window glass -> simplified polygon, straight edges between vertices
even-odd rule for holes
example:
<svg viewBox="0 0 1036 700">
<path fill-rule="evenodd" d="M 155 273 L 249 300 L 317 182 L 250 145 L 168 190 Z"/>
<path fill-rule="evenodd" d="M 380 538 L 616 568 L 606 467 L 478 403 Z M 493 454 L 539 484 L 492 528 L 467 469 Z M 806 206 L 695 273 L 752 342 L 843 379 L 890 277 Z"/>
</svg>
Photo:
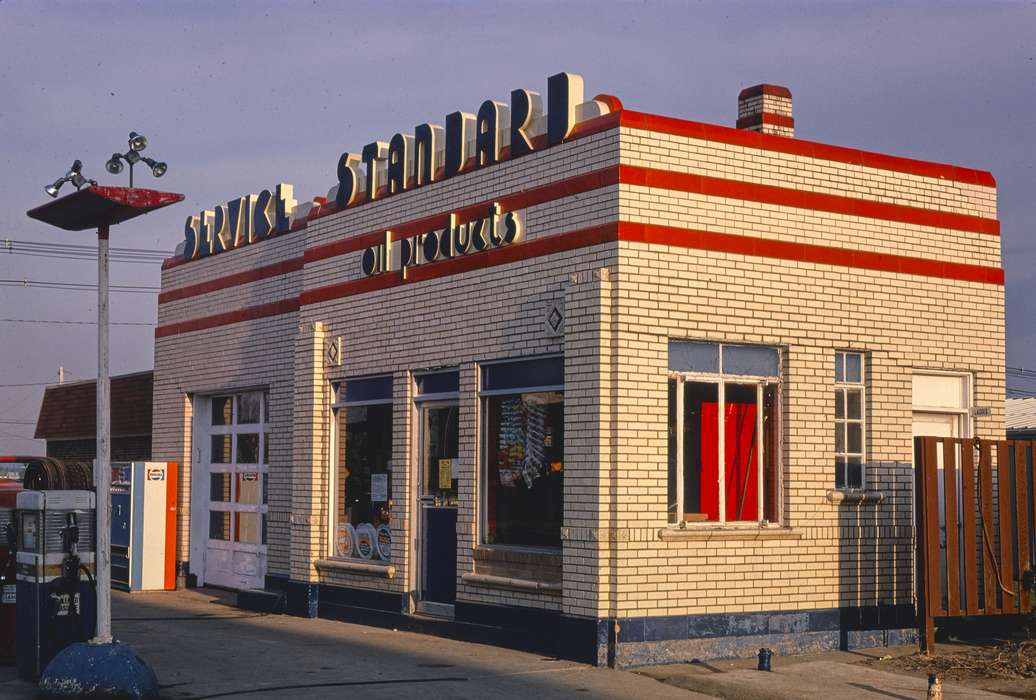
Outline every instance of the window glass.
<svg viewBox="0 0 1036 700">
<path fill-rule="evenodd" d="M 215 540 L 230 541 L 231 514 L 226 511 L 210 511 L 209 526 L 209 538 Z"/>
<path fill-rule="evenodd" d="M 343 388 L 339 389 L 339 399 L 344 402 L 351 403 L 380 401 L 391 402 L 392 396 L 392 376 L 354 379 L 347 380 Z"/>
<path fill-rule="evenodd" d="M 254 424 L 259 422 L 260 418 L 262 403 L 262 392 L 249 392 L 237 395 L 238 414 L 236 423 L 240 424 Z"/>
<path fill-rule="evenodd" d="M 862 355 L 858 353 L 845 353 L 845 381 L 849 383 L 858 383 L 862 381 Z"/>
<path fill-rule="evenodd" d="M 563 392 L 536 392 L 489 397 L 486 402 L 486 456 L 485 541 L 490 544 L 559 547 L 563 508 L 564 442 L 564 409 Z"/>
<path fill-rule="evenodd" d="M 350 406 L 338 410 L 338 457 L 335 506 L 335 532 L 333 552 L 334 556 L 380 560 L 379 537 L 384 537 L 391 523 L 392 423 L 392 405 L 387 403 L 361 406 Z"/>
<path fill-rule="evenodd" d="M 231 474 L 223 472 L 221 473 L 213 472 L 210 475 L 210 501 L 221 502 L 229 502 L 231 499 Z"/>
<path fill-rule="evenodd" d="M 671 376 L 669 380 L 669 445 L 668 518 L 670 522 L 720 521 L 778 521 L 780 484 L 778 415 L 779 405 L 779 384 L 774 380 L 745 381 L 737 376 L 774 377 L 779 369 L 779 350 L 771 347 L 724 345 L 670 340 L 670 367 L 695 374 Z"/>
<path fill-rule="evenodd" d="M 239 464 L 258 464 L 259 460 L 259 433 L 237 433 L 237 451 L 236 462 Z"/>
<path fill-rule="evenodd" d="M 258 472 L 241 472 L 236 475 L 237 479 L 237 483 L 236 502 L 243 504 L 254 505 L 259 505 L 260 489 L 260 476 Z"/>
<path fill-rule="evenodd" d="M 211 398 L 211 421 L 212 425 L 230 425 L 232 422 L 232 412 L 233 402 L 232 397 L 225 396 Z"/>
<path fill-rule="evenodd" d="M 440 497 L 447 504 L 455 504 L 458 496 L 458 487 L 456 477 L 459 441 L 459 408 L 456 404 L 445 406 L 425 406 L 422 411 L 424 445 L 422 451 L 423 456 L 422 495 L 434 495 Z"/>
<path fill-rule="evenodd" d="M 684 490 L 683 499 L 685 520 L 717 520 L 719 508 L 718 501 L 718 384 L 688 381 L 684 383 L 684 435 L 683 439 L 684 455 Z"/>
<path fill-rule="evenodd" d="M 863 353 L 835 352 L 835 419 L 834 423 L 835 479 L 836 488 L 862 488 L 865 446 L 864 381 Z"/>
<path fill-rule="evenodd" d="M 671 371 L 688 372 L 719 373 L 719 344 L 702 342 L 669 340 L 669 367 Z"/>
<path fill-rule="evenodd" d="M 483 365 L 483 391 L 499 391 L 524 388 L 561 387 L 564 383 L 564 362 L 562 357 L 549 357 Z"/>
<path fill-rule="evenodd" d="M 778 376 L 779 355 L 776 348 L 756 346 L 724 345 L 722 349 L 722 370 L 724 374 L 760 376 Z"/>
<path fill-rule="evenodd" d="M 223 435 L 211 435 L 211 445 L 210 462 L 214 464 L 227 464 L 232 462 L 232 436 L 228 434 Z"/>
<path fill-rule="evenodd" d="M 235 512 L 236 525 L 234 541 L 246 544 L 260 544 L 261 537 L 260 526 L 260 514 L 256 512 L 248 511 Z"/>
<path fill-rule="evenodd" d="M 447 371 L 420 375 L 416 376 L 417 395 L 441 394 L 456 393 L 459 391 L 459 375 L 457 371 Z"/>
</svg>

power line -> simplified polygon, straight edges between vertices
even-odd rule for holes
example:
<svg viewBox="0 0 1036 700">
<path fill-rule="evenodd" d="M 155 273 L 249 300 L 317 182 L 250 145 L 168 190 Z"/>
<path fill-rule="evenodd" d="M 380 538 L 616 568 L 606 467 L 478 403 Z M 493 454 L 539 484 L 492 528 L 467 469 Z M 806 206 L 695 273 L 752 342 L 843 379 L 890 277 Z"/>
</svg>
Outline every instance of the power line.
<svg viewBox="0 0 1036 700">
<path fill-rule="evenodd" d="M 0 243 L 0 247 L 9 251 L 19 248 L 59 251 L 81 251 L 96 254 L 97 246 L 78 244 L 52 243 L 41 241 L 28 241 L 9 239 L 3 239 Z M 170 252 L 159 249 L 147 249 L 123 247 L 110 247 L 109 254 L 134 254 L 169 257 Z"/>
<path fill-rule="evenodd" d="M 46 324 L 77 325 L 96 325 L 96 321 L 57 320 L 29 319 L 5 318 L 0 318 L 0 322 L 15 323 Z M 157 324 L 149 322 L 110 322 L 109 325 L 116 326 L 144 326 L 153 327 Z"/>
<path fill-rule="evenodd" d="M 0 279 L 0 286 L 13 287 L 34 287 L 44 289 L 55 289 L 73 291 L 83 291 L 96 290 L 98 285 L 92 284 L 43 280 L 13 279 Z M 138 285 L 110 285 L 108 289 L 112 292 L 141 293 L 156 293 L 161 290 L 157 287 Z"/>
<path fill-rule="evenodd" d="M 46 382 L 19 383 L 5 384 L 0 384 L 0 388 L 26 387 L 45 386 L 49 386 L 54 383 L 51 381 Z"/>
<path fill-rule="evenodd" d="M 35 425 L 36 421 L 26 420 L 0 419 L 0 424 L 25 425 Z"/>
</svg>

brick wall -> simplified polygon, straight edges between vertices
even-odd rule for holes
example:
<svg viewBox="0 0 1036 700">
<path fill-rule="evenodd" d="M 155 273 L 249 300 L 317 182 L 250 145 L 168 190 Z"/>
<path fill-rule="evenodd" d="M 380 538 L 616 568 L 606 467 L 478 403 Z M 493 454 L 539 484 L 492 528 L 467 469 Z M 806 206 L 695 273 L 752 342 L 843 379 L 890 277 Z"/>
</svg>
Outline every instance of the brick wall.
<svg viewBox="0 0 1036 700">
<path fill-rule="evenodd" d="M 184 465 L 179 556 L 188 557 L 191 395 L 262 386 L 270 391 L 271 423 L 269 573 L 296 579 L 400 594 L 412 589 L 414 416 L 411 380 L 414 370 L 458 366 L 461 381 L 457 582 L 459 601 L 533 607 L 587 617 L 621 618 L 717 612 L 809 609 L 910 601 L 911 374 L 915 368 L 974 372 L 976 404 L 994 409 L 974 423 L 976 434 L 1003 436 L 1003 285 L 985 278 L 1000 271 L 1000 241 L 989 230 L 997 209 L 995 189 L 968 179 L 931 176 L 925 168 L 884 168 L 768 147 L 766 137 L 755 146 L 628 125 L 315 220 L 298 232 L 163 271 L 163 291 L 182 290 L 289 261 L 326 245 L 589 173 L 612 173 L 614 183 L 568 192 L 523 208 L 527 247 L 543 254 L 490 264 L 488 252 L 456 273 L 359 293 L 332 286 L 361 279 L 359 250 L 317 257 L 267 277 L 162 302 L 158 327 L 273 302 L 296 303 L 296 311 L 156 337 L 154 457 Z M 674 533 L 667 528 L 667 347 L 670 337 L 767 344 L 781 347 L 781 521 L 778 527 L 750 531 L 693 527 Z M 460 578 L 478 570 L 479 361 L 564 351 L 566 372 L 565 509 L 561 593 L 504 590 Z M 394 376 L 393 566 L 391 578 L 314 564 L 329 554 L 330 383 L 374 373 Z M 835 349 L 859 350 L 868 356 L 868 487 L 885 495 L 879 503 L 833 504 L 833 365 Z M 604 234 L 573 248 L 535 248 L 554 236 L 598 226 Z M 549 334 L 542 323 L 549 302 L 565 307 L 564 335 Z M 324 366 L 326 341 L 342 337 L 343 364 Z M 709 248 L 685 230 L 724 234 L 726 249 Z M 637 236 L 648 226 L 667 230 L 665 243 Z M 823 258 L 796 253 L 823 249 Z"/>
</svg>

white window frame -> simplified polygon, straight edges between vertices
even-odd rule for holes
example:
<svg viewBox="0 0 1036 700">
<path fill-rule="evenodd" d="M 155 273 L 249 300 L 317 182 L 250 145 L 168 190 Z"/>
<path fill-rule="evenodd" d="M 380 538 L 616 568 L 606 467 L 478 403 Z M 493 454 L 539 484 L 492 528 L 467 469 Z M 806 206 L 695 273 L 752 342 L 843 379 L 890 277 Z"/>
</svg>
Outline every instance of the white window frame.
<svg viewBox="0 0 1036 700">
<path fill-rule="evenodd" d="M 834 453 L 836 462 L 835 485 L 837 490 L 858 491 L 867 489 L 867 447 L 868 443 L 867 396 L 866 378 L 867 374 L 867 353 L 857 350 L 835 350 L 836 369 L 834 378 L 835 394 L 842 394 L 843 408 L 843 418 L 834 418 L 835 433 Z M 848 424 L 860 423 L 861 429 L 861 452 L 849 452 L 848 447 Z M 848 461 L 849 457 L 860 457 L 860 486 L 848 486 Z M 860 357 L 860 378 L 857 383 L 847 380 L 846 360 L 850 354 Z M 850 391 L 860 391 L 860 419 L 848 419 L 848 395 Z M 837 434 L 839 430 L 843 431 L 843 449 L 840 453 L 837 449 Z M 840 363 L 842 368 L 842 379 L 838 380 L 837 368 Z M 839 485 L 839 471 L 842 471 L 843 482 Z"/>
<path fill-rule="evenodd" d="M 677 523 L 668 523 L 669 528 L 704 527 L 714 527 L 719 524 L 728 527 L 742 527 L 779 526 L 783 516 L 781 505 L 783 487 L 782 480 L 783 471 L 781 462 L 782 444 L 781 418 L 782 408 L 782 384 L 780 376 L 724 374 L 722 363 L 722 346 L 731 343 L 716 343 L 720 348 L 718 373 L 668 371 L 667 377 L 667 394 L 669 379 L 676 379 L 676 426 L 675 435 L 676 447 L 675 482 Z M 683 396 L 685 382 L 709 383 L 718 385 L 717 399 L 719 414 L 717 433 L 718 511 L 719 517 L 716 521 L 684 522 L 684 447 L 683 443 L 684 403 Z M 727 384 L 756 385 L 757 427 L 756 434 L 757 466 L 757 519 L 753 521 L 746 520 L 730 521 L 726 520 L 725 465 L 725 390 Z M 776 501 L 777 507 L 776 520 L 772 522 L 765 520 L 764 485 L 764 466 L 767 455 L 763 438 L 765 390 L 767 386 L 775 386 L 775 404 L 773 414 L 778 438 L 775 459 L 775 472 L 778 476 Z M 783 354 L 780 347 L 766 346 L 778 350 L 778 369 L 782 366 Z M 667 520 L 669 498 L 667 497 Z"/>
</svg>

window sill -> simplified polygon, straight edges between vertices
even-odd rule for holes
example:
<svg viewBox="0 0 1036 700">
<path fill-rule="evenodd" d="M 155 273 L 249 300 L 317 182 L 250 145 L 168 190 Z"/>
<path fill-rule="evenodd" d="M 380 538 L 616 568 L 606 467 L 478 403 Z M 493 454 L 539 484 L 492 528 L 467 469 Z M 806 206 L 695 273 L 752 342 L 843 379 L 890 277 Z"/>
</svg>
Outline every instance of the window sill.
<svg viewBox="0 0 1036 700">
<path fill-rule="evenodd" d="M 473 552 L 473 558 L 477 561 L 494 562 L 514 564 L 529 564 L 560 567 L 563 563 L 560 549 L 541 549 L 512 547 L 489 545 L 482 545 L 475 548 Z"/>
<path fill-rule="evenodd" d="M 469 585 L 537 593 L 560 594 L 562 590 L 562 584 L 558 582 L 541 581 L 471 573 L 462 574 L 462 582 Z"/>
<path fill-rule="evenodd" d="M 664 541 L 697 541 L 718 539 L 729 540 L 760 540 L 783 539 L 801 539 L 802 532 L 795 529 L 782 527 L 752 528 L 746 528 L 715 526 L 707 527 L 663 528 L 658 531 L 658 538 Z"/>
<path fill-rule="evenodd" d="M 334 571 L 343 573 L 381 577 L 390 579 L 395 577 L 396 569 L 393 564 L 381 564 L 341 559 L 322 559 L 315 561 L 316 568 L 321 571 Z"/>
<path fill-rule="evenodd" d="M 857 489 L 841 490 L 843 489 L 834 489 L 827 492 L 826 498 L 830 503 L 838 505 L 873 504 L 879 503 L 885 499 L 885 493 L 881 491 L 877 491 Z"/>
</svg>

